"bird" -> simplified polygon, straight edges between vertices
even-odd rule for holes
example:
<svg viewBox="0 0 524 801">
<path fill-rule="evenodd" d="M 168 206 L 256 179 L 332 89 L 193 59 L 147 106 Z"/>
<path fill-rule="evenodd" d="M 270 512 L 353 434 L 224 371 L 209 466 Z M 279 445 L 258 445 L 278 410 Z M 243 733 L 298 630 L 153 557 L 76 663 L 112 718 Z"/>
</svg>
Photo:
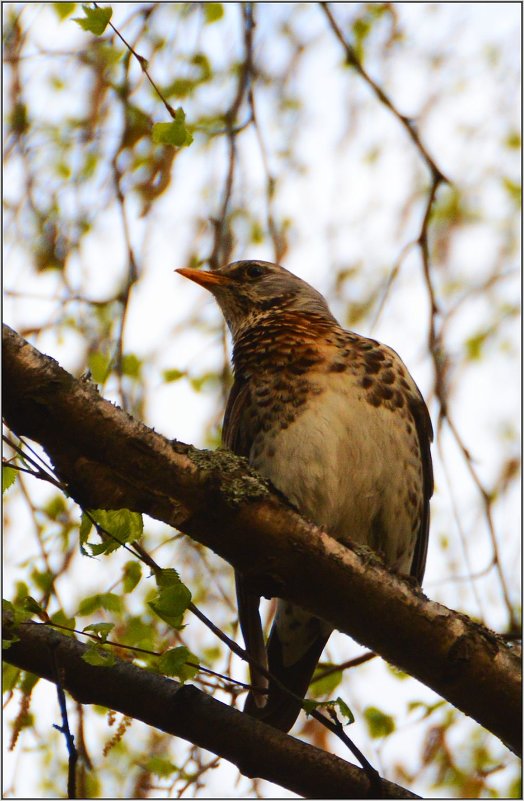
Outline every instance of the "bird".
<svg viewBox="0 0 524 801">
<path fill-rule="evenodd" d="M 385 344 L 343 328 L 332 315 L 323 296 L 309 284 L 280 265 L 260 260 L 241 260 L 210 271 L 181 267 L 177 272 L 211 292 L 220 307 L 232 337 L 233 384 L 225 408 L 222 437 L 224 447 L 243 457 L 304 515 L 335 538 L 368 546 L 380 555 L 387 567 L 421 584 L 425 569 L 429 528 L 429 502 L 434 488 L 430 445 L 433 438 L 431 419 L 420 391 L 398 354 Z M 251 687 L 244 706 L 245 712 L 287 733 L 296 722 L 314 672 L 332 630 L 332 625 L 285 599 L 279 599 L 269 638 L 266 644 L 259 612 L 260 598 L 239 570 L 235 574 L 239 622 L 248 655 L 271 674 L 270 680 L 250 663 Z"/>
</svg>

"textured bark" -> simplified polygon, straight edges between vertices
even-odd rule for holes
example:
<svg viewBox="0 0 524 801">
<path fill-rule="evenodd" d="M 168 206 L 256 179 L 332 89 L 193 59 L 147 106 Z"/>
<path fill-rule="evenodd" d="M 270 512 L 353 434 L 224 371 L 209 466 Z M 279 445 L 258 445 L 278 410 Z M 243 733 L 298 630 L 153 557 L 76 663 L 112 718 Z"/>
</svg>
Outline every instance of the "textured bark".
<svg viewBox="0 0 524 801">
<path fill-rule="evenodd" d="M 496 633 L 429 599 L 401 577 L 389 573 L 370 550 L 338 542 L 303 518 L 241 459 L 221 450 L 213 453 L 164 438 L 102 398 L 92 384 L 75 380 L 52 359 L 39 352 L 4 325 L 4 416 L 14 432 L 34 439 L 45 448 L 72 497 L 89 508 L 130 508 L 167 522 L 218 553 L 251 580 L 261 594 L 286 598 L 313 612 L 424 683 L 502 739 L 510 749 L 521 753 L 520 657 Z"/>
<path fill-rule="evenodd" d="M 26 623 L 13 627 L 7 615 L 3 615 L 4 636 L 16 633 L 20 639 L 4 651 L 4 659 L 14 665 L 56 683 L 58 670 L 61 686 L 82 704 L 96 704 L 110 708 L 209 750 L 235 764 L 243 775 L 266 779 L 308 798 L 366 798 L 370 787 L 369 780 L 364 771 L 335 756 L 280 732 L 214 699 L 191 685 L 184 685 L 119 660 L 110 668 L 92 666 L 81 658 L 87 647 L 73 639 L 60 634 L 45 624 Z M 382 779 L 382 798 L 419 798 L 408 790 Z"/>
</svg>

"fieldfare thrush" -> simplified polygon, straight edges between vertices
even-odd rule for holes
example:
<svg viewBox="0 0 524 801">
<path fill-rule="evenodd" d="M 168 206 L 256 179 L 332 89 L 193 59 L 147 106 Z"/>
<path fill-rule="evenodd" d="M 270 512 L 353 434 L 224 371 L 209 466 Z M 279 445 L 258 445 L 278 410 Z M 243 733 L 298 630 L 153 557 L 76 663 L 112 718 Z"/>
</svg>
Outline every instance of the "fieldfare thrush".
<svg viewBox="0 0 524 801">
<path fill-rule="evenodd" d="M 263 261 L 238 261 L 212 272 L 181 268 L 178 272 L 209 290 L 217 300 L 233 337 L 234 382 L 226 407 L 223 430 L 223 445 L 244 457 L 307 517 L 328 531 L 334 537 L 366 545 L 380 554 L 388 567 L 422 581 L 426 559 L 429 521 L 429 501 L 433 488 L 430 446 L 432 431 L 430 417 L 419 390 L 397 353 L 386 345 L 343 329 L 332 315 L 322 294 L 281 266 Z M 285 600 L 278 599 L 277 611 L 266 648 L 259 613 L 260 600 L 237 570 L 236 585 L 240 624 L 247 651 L 297 697 L 303 699 L 318 661 L 332 630 L 329 624 Z M 286 732 L 292 727 L 300 711 L 301 702 L 251 668 L 252 687 L 244 708 L 251 714 Z"/>
</svg>

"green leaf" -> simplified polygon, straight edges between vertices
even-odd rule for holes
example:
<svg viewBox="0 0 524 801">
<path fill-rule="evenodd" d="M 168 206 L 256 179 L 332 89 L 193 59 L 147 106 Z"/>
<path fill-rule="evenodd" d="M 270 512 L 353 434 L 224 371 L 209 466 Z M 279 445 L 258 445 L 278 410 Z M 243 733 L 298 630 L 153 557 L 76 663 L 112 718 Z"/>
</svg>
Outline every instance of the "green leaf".
<svg viewBox="0 0 524 801">
<path fill-rule="evenodd" d="M 177 571 L 173 568 L 165 568 L 157 571 L 155 575 L 155 580 L 158 587 L 166 587 L 182 583 L 180 577 Z"/>
<path fill-rule="evenodd" d="M 144 766 L 144 770 L 157 776 L 162 778 L 166 778 L 174 772 L 178 770 L 177 766 L 172 763 L 168 760 L 154 755 L 147 760 Z"/>
<path fill-rule="evenodd" d="M 16 589 L 15 596 L 13 600 L 13 605 L 19 609 L 24 603 L 26 598 L 29 594 L 29 589 L 26 583 L 22 581 L 18 581 L 16 584 Z"/>
<path fill-rule="evenodd" d="M 340 696 L 335 700 L 331 700 L 320 702 L 309 698 L 302 701 L 302 707 L 308 715 L 317 708 L 331 709 L 338 708 L 339 713 L 347 719 L 342 725 L 348 725 L 354 722 L 354 715 L 344 700 Z"/>
<path fill-rule="evenodd" d="M 522 195 L 522 187 L 520 181 L 512 179 L 506 176 L 502 178 L 502 183 L 504 188 L 516 207 L 520 210 Z"/>
<path fill-rule="evenodd" d="M 11 638 L 2 638 L 2 650 L 7 650 L 12 645 L 17 642 L 20 641 L 20 637 L 18 635 L 14 634 Z"/>
<path fill-rule="evenodd" d="M 109 634 L 114 627 L 114 623 L 106 623 L 102 622 L 98 623 L 90 624 L 83 628 L 83 632 L 90 632 L 96 635 L 98 639 L 102 642 L 106 641 Z"/>
<path fill-rule="evenodd" d="M 24 601 L 24 607 L 30 614 L 34 614 L 41 618 L 48 618 L 47 614 L 40 605 L 33 597 L 28 595 Z"/>
<path fill-rule="evenodd" d="M 15 612 L 15 607 L 12 602 L 8 601 L 8 600 L 3 598 L 2 601 L 2 612 L 5 614 L 9 614 L 13 616 L 14 618 Z"/>
<path fill-rule="evenodd" d="M 158 661 L 158 670 L 165 675 L 178 677 L 183 682 L 188 679 L 192 678 L 198 673 L 198 668 L 187 664 L 188 661 L 198 664 L 198 658 L 193 654 L 184 646 L 179 646 L 165 652 Z"/>
<path fill-rule="evenodd" d="M 163 371 L 162 375 L 165 382 L 173 382 L 178 380 L 182 378 L 186 375 L 186 371 L 181 371 L 177 369 L 170 369 Z"/>
<path fill-rule="evenodd" d="M 136 561 L 128 561 L 123 568 L 123 587 L 124 593 L 129 593 L 136 587 L 140 580 L 142 575 L 142 569 L 140 563 Z"/>
<path fill-rule="evenodd" d="M 322 703 L 309 699 L 303 699 L 302 703 L 302 707 L 308 715 L 318 707 Z"/>
<path fill-rule="evenodd" d="M 2 688 L 3 692 L 10 692 L 17 684 L 21 673 L 20 669 L 3 661 L 2 670 Z"/>
<path fill-rule="evenodd" d="M 507 136 L 504 143 L 507 148 L 516 150 L 520 150 L 521 146 L 521 136 L 518 130 L 512 130 Z"/>
<path fill-rule="evenodd" d="M 91 556 L 95 557 L 103 554 L 107 554 L 111 553 L 119 548 L 120 544 L 113 540 L 107 540 L 103 542 L 95 544 L 93 543 L 87 543 Z"/>
<path fill-rule="evenodd" d="M 210 63 L 207 57 L 204 53 L 196 53 L 190 60 L 191 64 L 197 67 L 200 71 L 200 75 L 195 83 L 201 83 L 206 81 L 212 75 L 212 71 Z"/>
<path fill-rule="evenodd" d="M 484 346 L 489 336 L 490 332 L 489 330 L 484 330 L 473 335 L 468 338 L 465 343 L 465 347 L 468 359 L 472 361 L 477 361 L 482 358 Z"/>
<path fill-rule="evenodd" d="M 16 479 L 18 471 L 15 469 L 7 465 L 2 465 L 2 495 L 12 486 Z"/>
<path fill-rule="evenodd" d="M 206 372 L 200 376 L 190 377 L 190 383 L 192 387 L 196 392 L 200 392 L 205 385 L 209 383 L 217 383 L 218 377 L 216 373 L 212 372 Z"/>
<path fill-rule="evenodd" d="M 50 618 L 51 623 L 55 624 L 61 627 L 61 632 L 66 636 L 73 636 L 76 622 L 74 617 L 72 618 L 67 617 L 63 610 L 57 610 Z"/>
<path fill-rule="evenodd" d="M 390 673 L 398 680 L 403 681 L 409 678 L 409 674 L 406 673 L 400 669 L 390 664 L 387 664 L 387 667 Z"/>
<path fill-rule="evenodd" d="M 65 19 L 73 13 L 77 4 L 69 2 L 52 2 L 53 8 L 59 19 L 61 21 Z"/>
<path fill-rule="evenodd" d="M 193 138 L 186 126 L 185 119 L 185 112 L 180 106 L 175 113 L 175 119 L 169 123 L 157 123 L 153 125 L 152 138 L 154 143 L 181 147 L 188 146 L 193 142 Z"/>
<path fill-rule="evenodd" d="M 335 704 L 338 708 L 341 715 L 347 719 L 344 725 L 349 725 L 354 722 L 355 718 L 351 710 L 345 701 L 339 696 L 336 700 Z"/>
<path fill-rule="evenodd" d="M 94 666 L 106 667 L 110 667 L 117 663 L 114 656 L 109 652 L 95 646 L 89 646 L 87 651 L 82 655 L 82 659 L 87 663 Z"/>
<path fill-rule="evenodd" d="M 221 650 L 218 646 L 214 646 L 205 649 L 202 653 L 202 659 L 207 665 L 211 665 L 218 660 L 221 656 Z"/>
<path fill-rule="evenodd" d="M 91 518 L 84 512 L 83 512 L 81 517 L 81 521 L 79 530 L 80 544 L 82 545 L 86 544 L 89 534 L 93 525 Z"/>
<path fill-rule="evenodd" d="M 377 738 L 384 737 L 392 733 L 395 729 L 395 722 L 392 716 L 386 714 L 376 707 L 369 707 L 364 710 L 364 717 L 368 726 L 369 733 L 372 738 Z"/>
<path fill-rule="evenodd" d="M 203 5 L 204 18 L 206 24 L 211 24 L 222 18 L 224 14 L 223 4 L 215 2 L 204 2 Z"/>
<path fill-rule="evenodd" d="M 173 627 L 178 629 L 182 627 L 183 615 L 191 601 L 191 594 L 188 588 L 178 579 L 178 581 L 167 586 L 161 586 L 160 590 L 156 597 L 149 604 L 150 608 L 154 611 L 156 615 Z M 166 574 L 169 571 L 159 571 Z"/>
<path fill-rule="evenodd" d="M 125 509 L 118 510 L 90 510 L 90 515 L 109 537 L 104 537 L 103 542 L 99 544 L 87 543 L 87 537 L 90 531 L 91 521 L 83 515 L 80 530 L 80 542 L 89 546 L 90 552 L 93 556 L 110 553 L 123 545 L 124 543 L 140 539 L 143 532 L 143 520 L 141 514 Z"/>
<path fill-rule="evenodd" d="M 74 18 L 74 21 L 84 30 L 98 36 L 103 34 L 112 15 L 112 7 L 98 8 L 91 8 L 86 5 L 81 5 L 86 17 L 80 18 Z"/>
<path fill-rule="evenodd" d="M 106 380 L 109 374 L 111 365 L 111 358 L 109 355 L 96 351 L 89 354 L 88 359 L 88 367 L 91 373 L 93 382 L 103 384 Z"/>
<path fill-rule="evenodd" d="M 20 688 L 24 693 L 29 694 L 33 689 L 36 685 L 40 678 L 40 677 L 33 673 L 29 671 L 24 671 L 22 677 L 21 681 Z"/>
<path fill-rule="evenodd" d="M 50 520 L 57 520 L 67 509 L 65 497 L 60 493 L 51 498 L 49 502 L 44 506 L 42 511 L 48 516 Z"/>
<path fill-rule="evenodd" d="M 339 670 L 335 671 L 320 679 L 315 678 L 323 674 L 327 668 L 332 667 L 332 665 L 323 663 L 323 664 L 318 666 L 313 676 L 310 686 L 309 692 L 316 698 L 323 695 L 331 695 L 340 683 L 344 674 Z"/>
<path fill-rule="evenodd" d="M 80 616 L 86 616 L 101 608 L 107 611 L 114 612 L 121 612 L 121 600 L 119 596 L 113 593 L 107 592 L 109 593 L 101 593 L 90 596 L 82 600 L 79 606 L 77 614 Z"/>
<path fill-rule="evenodd" d="M 140 376 L 141 369 L 142 365 L 142 362 L 135 354 L 131 353 L 123 356 L 121 366 L 122 374 L 137 378 Z"/>
<path fill-rule="evenodd" d="M 5 599 L 2 599 L 2 609 L 3 613 L 9 615 L 12 619 L 15 626 L 31 618 L 31 612 L 25 607 L 25 600 L 27 597 L 27 593 L 22 597 L 17 597 L 14 604 Z"/>
<path fill-rule="evenodd" d="M 146 621 L 137 615 L 126 619 L 126 626 L 123 637 L 127 644 L 137 646 L 146 649 L 152 650 L 154 646 L 153 637 L 154 631 L 150 621 Z"/>
</svg>

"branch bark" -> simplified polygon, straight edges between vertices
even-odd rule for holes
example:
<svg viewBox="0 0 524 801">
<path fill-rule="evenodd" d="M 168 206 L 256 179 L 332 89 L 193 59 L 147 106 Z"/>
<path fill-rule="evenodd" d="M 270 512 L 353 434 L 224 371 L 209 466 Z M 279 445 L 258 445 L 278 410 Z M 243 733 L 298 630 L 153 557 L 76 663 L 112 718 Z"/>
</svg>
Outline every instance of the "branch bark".
<svg viewBox="0 0 524 801">
<path fill-rule="evenodd" d="M 107 707 L 204 748 L 234 763 L 243 775 L 266 779 L 308 798 L 367 798 L 370 784 L 364 771 L 327 752 L 293 738 L 218 701 L 190 685 L 183 685 L 120 660 L 110 668 L 93 666 L 81 659 L 88 647 L 73 639 L 60 634 L 45 624 L 25 623 L 14 626 L 8 614 L 3 614 L 4 636 L 17 635 L 20 639 L 4 651 L 4 660 L 56 684 L 58 667 L 61 686 L 82 704 L 96 704 Z M 419 798 L 408 790 L 382 779 L 383 798 Z"/>
<path fill-rule="evenodd" d="M 4 415 L 13 432 L 33 438 L 45 448 L 72 497 L 87 508 L 130 508 L 169 523 L 213 550 L 244 573 L 263 595 L 284 597 L 318 615 L 431 688 L 496 735 L 516 753 L 521 753 L 520 694 L 520 658 L 495 632 L 429 599 L 401 577 L 390 573 L 369 550 L 335 540 L 302 517 L 240 458 L 224 451 L 207 452 L 176 441 L 170 442 L 101 397 L 92 383 L 75 380 L 52 359 L 40 353 L 8 327 L 4 325 Z"/>
</svg>

